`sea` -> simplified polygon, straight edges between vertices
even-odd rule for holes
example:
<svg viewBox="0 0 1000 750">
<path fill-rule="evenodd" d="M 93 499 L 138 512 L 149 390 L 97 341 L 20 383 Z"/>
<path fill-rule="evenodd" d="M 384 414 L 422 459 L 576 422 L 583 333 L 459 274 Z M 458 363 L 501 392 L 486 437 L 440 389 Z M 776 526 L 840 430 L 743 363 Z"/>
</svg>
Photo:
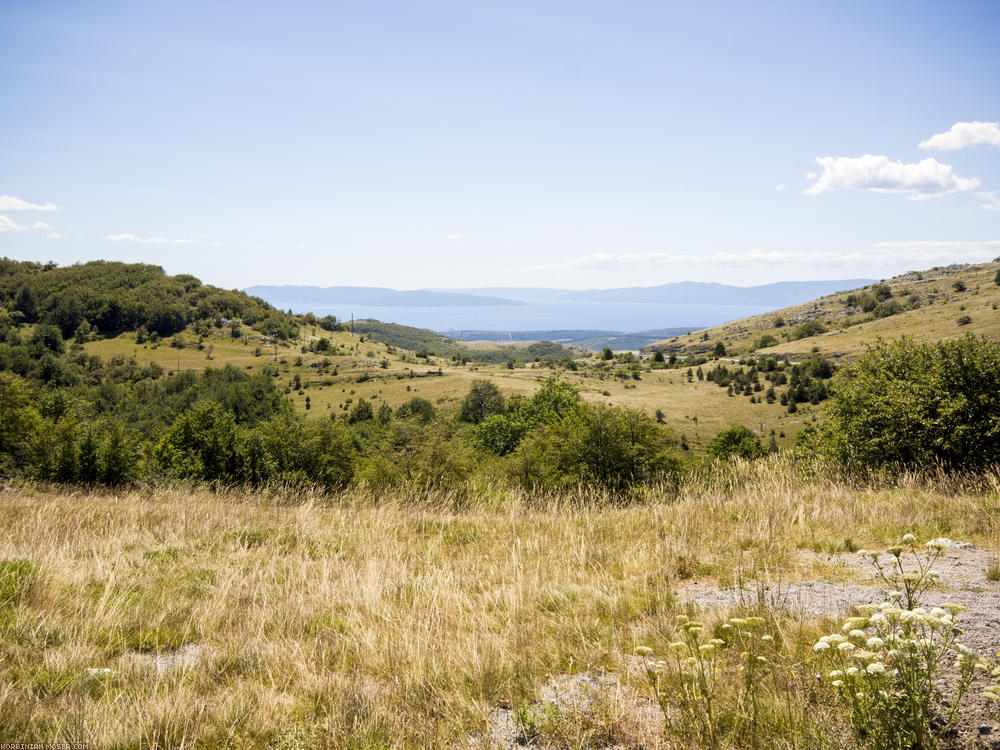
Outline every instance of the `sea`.
<svg viewBox="0 0 1000 750">
<path fill-rule="evenodd" d="M 769 311 L 774 308 L 763 306 L 609 302 L 569 300 L 553 300 L 531 301 L 521 305 L 442 307 L 373 306 L 314 303 L 291 303 L 272 298 L 269 302 L 280 309 L 301 313 L 311 312 L 318 316 L 333 315 L 344 321 L 366 318 L 428 329 L 443 333 L 462 330 L 506 331 L 570 329 L 592 329 L 627 332 L 666 328 L 686 328 L 694 330 Z"/>
</svg>

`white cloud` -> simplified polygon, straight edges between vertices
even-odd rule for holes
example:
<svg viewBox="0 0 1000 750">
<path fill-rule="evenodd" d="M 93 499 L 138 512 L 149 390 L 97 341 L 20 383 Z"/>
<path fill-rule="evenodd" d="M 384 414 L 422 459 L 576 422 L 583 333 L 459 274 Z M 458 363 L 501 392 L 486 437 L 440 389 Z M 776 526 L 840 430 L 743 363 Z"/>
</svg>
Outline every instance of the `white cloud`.
<svg viewBox="0 0 1000 750">
<path fill-rule="evenodd" d="M 5 195 L 0 195 L 0 210 L 10 211 L 19 210 L 52 211 L 58 210 L 57 206 L 51 202 L 44 204 L 34 204 L 15 196 Z"/>
<path fill-rule="evenodd" d="M 32 224 L 30 228 L 34 230 L 45 230 L 51 228 L 48 224 L 44 222 L 39 221 Z"/>
<path fill-rule="evenodd" d="M 51 232 L 46 235 L 47 239 L 53 240 L 60 239 L 64 239 L 64 236 L 56 232 Z"/>
<path fill-rule="evenodd" d="M 105 239 L 117 242 L 131 242 L 147 244 L 187 244 L 199 242 L 201 238 L 175 238 L 153 237 L 144 237 L 129 233 L 107 235 Z"/>
<path fill-rule="evenodd" d="M 447 234 L 447 239 L 453 241 L 461 240 L 464 236 L 460 234 L 449 234 L 448 236 Z"/>
<path fill-rule="evenodd" d="M 813 180 L 817 179 L 818 175 L 819 174 L 813 171 L 810 171 L 804 174 L 805 178 L 809 180 Z"/>
<path fill-rule="evenodd" d="M 886 155 L 866 155 L 859 157 L 819 157 L 814 161 L 824 168 L 816 183 L 805 190 L 805 194 L 814 195 L 837 190 L 866 190 L 875 192 L 903 194 L 909 199 L 922 200 L 946 194 L 972 190 L 981 184 L 977 178 L 964 178 L 956 175 L 951 166 L 943 164 L 932 158 L 926 158 L 917 163 L 892 162 Z"/>
<path fill-rule="evenodd" d="M 975 193 L 981 199 L 980 207 L 989 210 L 1000 210 L 1000 192 L 994 191 L 984 191 Z"/>
<path fill-rule="evenodd" d="M 780 192 L 784 190 L 786 186 L 784 185 L 786 184 L 779 184 L 775 186 L 775 190 Z"/>
<path fill-rule="evenodd" d="M 4 232 L 27 231 L 27 227 L 14 222 L 6 216 L 0 216 L 0 232 Z"/>
<path fill-rule="evenodd" d="M 972 121 L 955 123 L 948 131 L 936 134 L 919 144 L 920 149 L 951 151 L 982 144 L 1000 146 L 1000 123 L 990 122 Z"/>
<path fill-rule="evenodd" d="M 956 262 L 986 262 L 1000 254 L 1000 239 L 990 241 L 896 241 L 875 243 L 873 250 L 881 260 L 923 262 L 927 263 Z"/>
<path fill-rule="evenodd" d="M 931 264 L 949 262 L 984 262 L 1000 253 L 1000 240 L 975 242 L 959 241 L 906 241 L 880 242 L 863 251 L 827 251 L 805 252 L 772 251 L 718 252 L 702 254 L 682 253 L 595 253 L 562 262 L 526 267 L 522 271 L 576 270 L 620 271 L 643 267 L 665 265 L 719 265 L 734 266 L 758 264 L 780 264 L 821 265 L 838 264 L 918 262 Z"/>
</svg>

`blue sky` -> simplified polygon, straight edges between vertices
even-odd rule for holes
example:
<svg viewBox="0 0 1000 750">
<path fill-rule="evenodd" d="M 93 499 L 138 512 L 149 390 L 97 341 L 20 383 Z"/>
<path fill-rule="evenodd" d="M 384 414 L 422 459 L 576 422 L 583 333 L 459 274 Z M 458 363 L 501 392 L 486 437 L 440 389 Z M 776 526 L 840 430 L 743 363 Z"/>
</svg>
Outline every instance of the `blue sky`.
<svg viewBox="0 0 1000 750">
<path fill-rule="evenodd" d="M 152 262 L 231 288 L 263 283 L 379 285 L 400 288 L 495 285 L 609 287 L 693 279 L 745 284 L 791 279 L 885 277 L 904 270 L 1000 257 L 1000 2 L 711 3 L 368 0 L 364 2 L 56 2 L 7 0 L 0 5 L 0 256 L 68 263 L 97 258 Z"/>
</svg>

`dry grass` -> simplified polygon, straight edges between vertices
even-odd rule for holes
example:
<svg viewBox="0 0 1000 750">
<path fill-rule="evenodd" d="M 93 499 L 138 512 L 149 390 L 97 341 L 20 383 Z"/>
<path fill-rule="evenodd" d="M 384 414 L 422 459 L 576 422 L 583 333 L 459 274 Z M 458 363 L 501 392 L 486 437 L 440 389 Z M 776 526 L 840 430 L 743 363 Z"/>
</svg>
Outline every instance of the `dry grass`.
<svg viewBox="0 0 1000 750">
<path fill-rule="evenodd" d="M 349 333 L 305 330 L 303 342 L 326 335 L 339 348 L 331 355 L 303 354 L 300 347 L 279 347 L 275 358 L 274 349 L 253 339 L 260 334 L 247 330 L 248 337 L 233 340 L 227 334 L 207 338 L 201 351 L 196 348 L 197 337 L 189 331 L 180 336 L 189 345 L 179 350 L 162 341 L 157 345 L 137 344 L 132 333 L 85 343 L 84 350 L 108 360 L 117 355 L 135 358 L 141 365 L 154 361 L 170 373 L 177 369 L 198 371 L 230 364 L 253 374 L 275 366 L 281 373 L 274 383 L 284 389 L 298 375 L 305 388 L 300 392 L 290 389 L 287 394 L 299 411 L 315 418 L 345 414 L 361 397 L 369 400 L 377 407 L 384 402 L 395 408 L 417 395 L 441 408 L 455 408 L 477 378 L 494 381 L 505 396 L 532 395 L 547 377 L 556 374 L 579 389 L 584 400 L 641 409 L 651 416 L 661 409 L 669 426 L 695 449 L 702 446 L 722 429 L 738 422 L 767 435 L 773 428 L 781 445 L 790 443 L 808 418 L 810 407 L 804 404 L 797 414 L 788 414 L 780 404 L 750 403 L 746 397 L 728 397 L 725 390 L 708 381 L 687 382 L 686 370 L 643 370 L 640 381 L 624 381 L 592 368 L 596 360 L 582 362 L 580 372 L 554 370 L 536 363 L 510 370 L 504 365 L 476 363 L 463 366 L 437 357 L 415 363 L 406 351 L 389 352 L 384 345 L 370 341 L 361 342 Z M 338 374 L 320 374 L 309 364 L 328 358 Z M 411 372 L 419 374 L 441 371 L 442 376 L 408 378 Z M 310 409 L 304 407 L 308 396 Z"/>
<path fill-rule="evenodd" d="M 593 671 L 627 673 L 630 653 L 639 642 L 661 647 L 672 633 L 675 583 L 684 576 L 731 580 L 741 572 L 780 568 L 794 576 L 799 550 L 840 548 L 845 541 L 870 546 L 897 539 L 903 532 L 995 541 L 1000 530 L 1000 483 L 989 477 L 972 490 L 957 482 L 908 480 L 893 489 L 870 489 L 827 478 L 805 476 L 777 460 L 689 481 L 677 498 L 653 491 L 626 506 L 592 494 L 540 498 L 488 485 L 471 493 L 385 498 L 359 491 L 336 498 L 281 492 L 261 496 L 237 491 L 78 492 L 25 486 L 0 495 L 0 566 L 0 685 L 0 740 L 90 741 L 92 747 L 315 747 L 439 747 L 461 742 L 480 729 L 496 704 L 528 705 L 552 674 Z M 158 670 L 141 654 L 170 652 L 186 644 L 201 645 L 190 666 Z M 562 747 L 585 731 L 568 718 L 561 726 Z M 623 729 L 616 740 L 637 747 L 640 740 Z"/>
<path fill-rule="evenodd" d="M 859 312 L 847 316 L 845 302 L 850 292 L 837 293 L 803 304 L 727 323 L 696 333 L 657 343 L 651 347 L 686 351 L 710 351 L 716 341 L 724 341 L 731 352 L 748 353 L 764 333 L 779 339 L 796 325 L 808 320 L 821 320 L 828 329 L 827 333 L 793 341 L 784 341 L 773 347 L 757 350 L 761 354 L 775 354 L 796 358 L 809 355 L 813 349 L 827 356 L 856 356 L 879 338 L 892 339 L 907 335 L 923 340 L 952 339 L 967 333 L 987 336 L 996 340 L 1000 332 L 1000 287 L 994 281 L 1000 263 L 942 267 L 918 273 L 914 271 L 886 281 L 896 300 L 905 305 L 912 294 L 922 302 L 919 308 L 881 319 L 867 320 L 870 316 Z M 959 325 L 957 321 L 963 314 L 971 317 L 971 324 Z M 785 319 L 786 328 L 774 328 L 777 317 Z M 955 282 L 962 282 L 967 287 L 963 292 L 954 288 Z M 703 333 L 708 335 L 707 341 L 702 340 Z"/>
</svg>

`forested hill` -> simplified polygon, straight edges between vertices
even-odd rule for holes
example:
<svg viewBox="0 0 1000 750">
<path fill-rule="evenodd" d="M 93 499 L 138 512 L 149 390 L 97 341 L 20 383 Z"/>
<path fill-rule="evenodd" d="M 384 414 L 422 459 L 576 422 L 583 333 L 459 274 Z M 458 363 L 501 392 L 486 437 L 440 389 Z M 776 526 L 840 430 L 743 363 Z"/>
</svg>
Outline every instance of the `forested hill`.
<svg viewBox="0 0 1000 750">
<path fill-rule="evenodd" d="M 296 320 L 262 300 L 238 291 L 225 290 L 205 284 L 193 276 L 185 274 L 170 276 L 159 266 L 105 261 L 96 261 L 64 267 L 2 258 L 0 264 L 0 318 L 6 317 L 17 323 L 45 323 L 57 326 L 67 339 L 82 327 L 103 334 L 145 330 L 162 336 L 175 334 L 197 320 L 237 319 L 263 332 L 285 339 L 297 336 Z"/>
</svg>

